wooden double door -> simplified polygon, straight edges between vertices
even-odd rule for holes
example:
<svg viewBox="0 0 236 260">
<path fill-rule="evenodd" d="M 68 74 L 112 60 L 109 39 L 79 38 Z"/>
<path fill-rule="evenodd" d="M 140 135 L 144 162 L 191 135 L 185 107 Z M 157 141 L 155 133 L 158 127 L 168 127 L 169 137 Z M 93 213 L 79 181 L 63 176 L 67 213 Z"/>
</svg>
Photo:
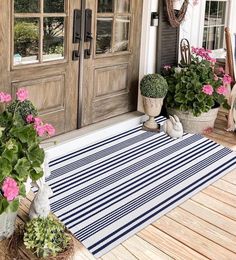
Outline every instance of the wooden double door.
<svg viewBox="0 0 236 260">
<path fill-rule="evenodd" d="M 64 133 L 117 115 L 136 110 L 136 105 L 138 86 L 139 52 L 140 48 L 142 5 L 142 0 L 10 0 L 0 0 L 0 91 L 8 91 L 14 96 L 17 90 L 22 87 L 27 88 L 32 101 L 38 109 L 41 117 L 55 126 L 58 134 Z"/>
</svg>

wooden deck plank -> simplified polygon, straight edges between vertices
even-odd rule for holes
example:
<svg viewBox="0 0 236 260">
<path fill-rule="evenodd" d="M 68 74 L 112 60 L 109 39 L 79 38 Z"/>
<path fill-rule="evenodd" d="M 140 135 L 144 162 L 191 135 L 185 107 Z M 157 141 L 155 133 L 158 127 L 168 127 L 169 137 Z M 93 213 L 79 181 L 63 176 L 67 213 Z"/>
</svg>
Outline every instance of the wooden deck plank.
<svg viewBox="0 0 236 260">
<path fill-rule="evenodd" d="M 194 201 L 190 200 L 189 200 L 184 203 L 180 205 L 180 207 L 198 217 L 211 224 L 216 226 L 221 229 L 235 236 L 236 236 L 236 222 L 224 216 L 219 213 L 204 206 Z"/>
<path fill-rule="evenodd" d="M 192 201 L 193 200 L 215 211 L 235 221 L 236 219 L 236 208 L 235 208 L 216 199 L 207 195 L 202 192 L 201 192 L 196 195 L 192 197 Z"/>
<path fill-rule="evenodd" d="M 190 259 L 208 259 L 194 250 L 188 247 L 168 234 L 160 230 L 154 226 L 152 225 L 151 225 L 139 232 L 137 235 L 148 242 L 149 243 L 155 246 L 170 256 L 175 259 L 183 260 Z"/>
<path fill-rule="evenodd" d="M 213 186 L 225 191 L 236 196 L 236 185 L 230 183 L 222 179 L 218 180 L 217 182 L 213 183 Z"/>
<path fill-rule="evenodd" d="M 167 214 L 167 216 L 182 225 L 192 230 L 202 236 L 235 253 L 236 253 L 236 236 L 233 235 L 199 218 L 185 210 L 179 207 Z"/>
<path fill-rule="evenodd" d="M 195 250 L 206 257 L 212 259 L 219 260 L 217 259 L 225 260 L 234 259 L 235 255 L 235 254 L 219 245 L 204 237 L 195 232 L 188 228 L 165 216 L 164 216 L 157 221 L 153 224 L 153 225 L 164 232 L 167 233 L 177 240 L 189 247 Z"/>
<path fill-rule="evenodd" d="M 202 192 L 216 199 L 232 206 L 232 207 L 236 207 L 236 196 L 227 192 L 217 188 L 218 187 L 210 186 L 209 187 L 203 190 Z"/>
<path fill-rule="evenodd" d="M 174 258 L 172 258 L 164 253 L 160 250 L 152 245 L 141 238 L 139 236 L 135 235 L 123 242 L 123 245 L 134 255 L 139 259 L 146 260 L 170 260 Z"/>
<path fill-rule="evenodd" d="M 232 184 L 236 185 L 236 171 L 234 171 L 224 176 L 223 179 L 224 180 Z"/>
<path fill-rule="evenodd" d="M 102 260 L 137 260 L 137 259 L 134 255 L 130 253 L 130 251 L 126 249 L 126 248 L 121 245 L 118 246 L 103 256 L 102 255 Z"/>
</svg>

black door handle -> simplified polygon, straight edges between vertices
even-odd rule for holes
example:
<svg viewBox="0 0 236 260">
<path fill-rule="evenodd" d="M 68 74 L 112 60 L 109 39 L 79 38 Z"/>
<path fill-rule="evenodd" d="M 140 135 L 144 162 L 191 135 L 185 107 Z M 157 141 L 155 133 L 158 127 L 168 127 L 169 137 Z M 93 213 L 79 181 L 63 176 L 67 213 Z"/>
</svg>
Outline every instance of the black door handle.
<svg viewBox="0 0 236 260">
<path fill-rule="evenodd" d="M 92 48 L 93 38 L 91 34 L 89 35 L 87 35 L 87 40 L 88 38 L 90 43 L 89 49 L 85 49 L 84 52 L 84 59 L 89 59 L 91 55 L 92 51 Z"/>
</svg>

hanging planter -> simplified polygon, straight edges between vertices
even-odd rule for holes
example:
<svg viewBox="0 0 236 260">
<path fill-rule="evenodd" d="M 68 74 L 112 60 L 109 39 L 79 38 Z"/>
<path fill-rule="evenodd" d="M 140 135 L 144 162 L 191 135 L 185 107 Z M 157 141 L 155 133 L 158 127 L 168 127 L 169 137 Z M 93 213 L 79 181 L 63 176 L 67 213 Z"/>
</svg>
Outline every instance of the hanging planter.
<svg viewBox="0 0 236 260">
<path fill-rule="evenodd" d="M 165 0 L 167 10 L 167 14 L 170 25 L 175 28 L 180 26 L 180 25 L 184 18 L 188 8 L 189 0 Z"/>
</svg>

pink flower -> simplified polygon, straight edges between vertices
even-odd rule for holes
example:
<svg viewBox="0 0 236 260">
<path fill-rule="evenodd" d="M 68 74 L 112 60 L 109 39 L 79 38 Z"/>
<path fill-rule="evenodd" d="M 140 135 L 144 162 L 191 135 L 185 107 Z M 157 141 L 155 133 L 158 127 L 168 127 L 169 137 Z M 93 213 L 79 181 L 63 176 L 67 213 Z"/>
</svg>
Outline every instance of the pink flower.
<svg viewBox="0 0 236 260">
<path fill-rule="evenodd" d="M 223 83 L 226 84 L 231 84 L 232 80 L 232 78 L 227 74 L 225 74 L 223 78 Z"/>
<path fill-rule="evenodd" d="M 212 95 L 213 94 L 213 90 L 214 91 L 212 86 L 208 84 L 209 85 L 203 85 L 202 92 L 208 95 Z"/>
<path fill-rule="evenodd" d="M 225 95 L 223 96 L 227 95 L 228 91 L 227 87 L 223 86 L 222 86 L 218 87 L 219 88 L 215 91 L 219 94 L 222 95 Z"/>
<path fill-rule="evenodd" d="M 36 118 L 35 116 L 34 121 L 35 126 L 39 126 L 42 125 L 42 119 L 37 117 Z"/>
<path fill-rule="evenodd" d="M 217 70 L 217 73 L 224 73 L 225 72 L 223 67 L 219 67 L 215 70 Z"/>
<path fill-rule="evenodd" d="M 32 114 L 28 114 L 30 115 L 27 115 L 26 120 L 26 122 L 30 124 L 30 123 L 34 122 L 34 118 Z"/>
<path fill-rule="evenodd" d="M 2 92 L 0 92 L 0 101 L 1 103 L 5 103 L 6 101 L 6 103 L 11 101 L 12 99 L 10 94 Z"/>
<path fill-rule="evenodd" d="M 44 135 L 46 132 L 45 127 L 42 125 L 36 125 L 34 126 L 38 136 L 40 137 L 44 136 Z"/>
<path fill-rule="evenodd" d="M 15 199 L 19 194 L 19 188 L 16 181 L 13 179 L 9 177 L 7 177 L 4 181 L 2 186 L 2 190 L 4 193 L 4 197 L 8 200 L 6 201 L 11 201 Z"/>
<path fill-rule="evenodd" d="M 45 124 L 44 127 L 45 130 L 49 136 L 53 136 L 55 133 L 55 128 L 50 124 Z"/>
<path fill-rule="evenodd" d="M 200 56 L 201 58 L 206 60 L 212 63 L 215 63 L 216 61 L 216 59 L 211 57 L 210 57 L 209 53 L 212 53 L 212 51 L 207 49 L 202 48 L 198 48 L 192 47 L 192 53 L 196 54 L 196 56 Z"/>
<path fill-rule="evenodd" d="M 16 92 L 17 98 L 18 100 L 22 102 L 28 99 L 28 91 L 26 89 L 22 88 L 20 88 L 19 90 L 18 88 L 17 94 Z"/>
<path fill-rule="evenodd" d="M 169 65 L 164 65 L 163 69 L 164 68 L 166 70 L 172 69 L 171 68 L 171 66 Z"/>
</svg>

